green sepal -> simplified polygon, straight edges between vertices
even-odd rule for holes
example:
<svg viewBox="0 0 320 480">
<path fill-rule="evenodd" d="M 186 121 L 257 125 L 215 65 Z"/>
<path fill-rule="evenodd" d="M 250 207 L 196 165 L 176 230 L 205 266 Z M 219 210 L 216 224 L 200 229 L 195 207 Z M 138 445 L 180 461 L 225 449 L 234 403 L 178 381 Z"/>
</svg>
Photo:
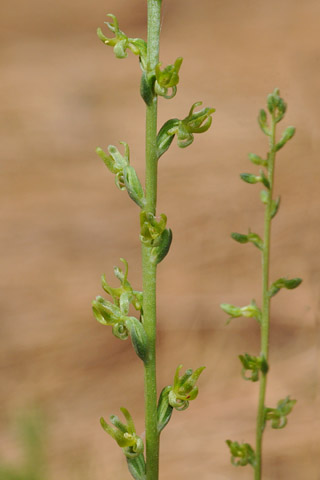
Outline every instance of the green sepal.
<svg viewBox="0 0 320 480">
<path fill-rule="evenodd" d="M 249 464 L 254 467 L 256 462 L 256 458 L 255 453 L 253 449 L 250 444 L 246 443 L 239 444 L 238 442 L 234 442 L 230 440 L 225 440 L 230 450 L 231 456 L 231 461 L 232 465 L 237 466 L 245 466 Z"/>
<path fill-rule="evenodd" d="M 276 199 L 272 200 L 271 209 L 271 218 L 273 219 L 277 213 L 279 209 L 280 205 L 280 197 L 279 195 Z"/>
<path fill-rule="evenodd" d="M 124 183 L 127 191 L 130 197 L 140 208 L 144 208 L 146 201 L 145 197 L 144 192 L 139 179 L 135 170 L 132 166 L 129 165 L 124 168 L 123 173 Z"/>
<path fill-rule="evenodd" d="M 268 161 L 263 159 L 259 156 L 255 154 L 251 153 L 248 154 L 249 159 L 252 163 L 256 165 L 263 166 L 267 167 L 268 163 Z"/>
<path fill-rule="evenodd" d="M 172 415 L 173 407 L 169 404 L 169 400 L 168 397 L 170 392 L 172 388 L 171 386 L 165 386 L 161 392 L 158 403 L 157 410 L 158 428 L 157 426 L 159 435 L 162 430 L 163 430 L 170 420 Z"/>
<path fill-rule="evenodd" d="M 140 94 L 147 106 L 151 105 L 155 97 L 153 88 L 155 80 L 155 78 L 154 74 L 152 75 L 148 74 L 147 72 L 143 71 L 140 84 Z"/>
<path fill-rule="evenodd" d="M 179 124 L 179 119 L 174 118 L 167 121 L 161 128 L 158 133 L 156 143 L 157 141 L 157 158 L 159 159 L 169 148 L 174 138 L 174 134 L 169 134 L 168 131 L 178 126 Z"/>
<path fill-rule="evenodd" d="M 143 324 L 135 317 L 126 317 L 125 324 L 130 334 L 132 344 L 136 353 L 140 359 L 144 362 L 147 360 L 148 354 L 148 339 Z"/>
<path fill-rule="evenodd" d="M 275 147 L 275 151 L 277 151 L 281 149 L 294 135 L 296 130 L 295 127 L 291 126 L 290 126 L 286 128 L 280 140 L 276 145 Z"/>
<path fill-rule="evenodd" d="M 243 307 L 238 307 L 234 305 L 225 303 L 220 304 L 220 308 L 231 317 L 227 320 L 227 325 L 234 318 L 246 317 L 251 318 L 255 318 L 261 324 L 261 318 L 262 314 L 260 309 L 256 303 L 253 299 L 250 304 Z"/>
<path fill-rule="evenodd" d="M 261 129 L 266 135 L 270 136 L 271 134 L 268 124 L 266 111 L 263 109 L 261 109 L 259 113 L 258 120 L 259 125 Z"/>
<path fill-rule="evenodd" d="M 145 455 L 141 454 L 133 458 L 128 458 L 127 456 L 127 461 L 128 469 L 130 473 L 135 480 L 146 480 L 146 468 L 144 456 Z"/>
<path fill-rule="evenodd" d="M 169 251 L 172 241 L 172 230 L 170 229 L 165 229 L 161 234 L 153 243 L 153 244 L 150 255 L 150 261 L 154 264 L 158 264 L 165 258 Z"/>
<path fill-rule="evenodd" d="M 302 279 L 298 277 L 292 279 L 288 279 L 283 277 L 276 280 L 278 281 L 273 282 L 270 288 L 268 293 L 269 297 L 272 297 L 278 293 L 280 289 L 285 288 L 290 290 L 296 288 L 302 283 Z"/>
<path fill-rule="evenodd" d="M 260 370 L 263 374 L 267 374 L 269 368 L 266 360 L 264 356 L 260 356 L 258 357 L 250 355 L 246 353 L 243 355 L 238 355 L 243 367 L 241 373 L 243 379 L 249 381 L 255 382 L 259 380 L 259 374 Z M 249 376 L 247 374 L 248 370 L 251 372 Z"/>
<path fill-rule="evenodd" d="M 241 234 L 234 231 L 231 235 L 232 238 L 236 241 L 243 244 L 248 243 L 252 243 L 258 248 L 261 250 L 263 249 L 263 242 L 261 238 L 258 234 L 251 232 L 248 233 L 248 235 Z"/>
<path fill-rule="evenodd" d="M 291 411 L 297 400 L 291 400 L 288 395 L 285 399 L 281 399 L 278 403 L 276 408 L 265 408 L 265 424 L 269 419 L 271 422 L 271 427 L 275 429 L 281 429 L 285 427 L 287 423 L 287 416 Z"/>
</svg>

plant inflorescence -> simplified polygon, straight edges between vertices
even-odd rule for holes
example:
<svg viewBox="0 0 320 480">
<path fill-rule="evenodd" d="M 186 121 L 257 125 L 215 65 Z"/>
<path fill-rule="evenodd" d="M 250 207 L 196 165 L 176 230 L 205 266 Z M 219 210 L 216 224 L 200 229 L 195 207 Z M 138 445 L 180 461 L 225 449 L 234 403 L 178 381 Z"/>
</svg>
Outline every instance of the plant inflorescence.
<svg viewBox="0 0 320 480">
<path fill-rule="evenodd" d="M 281 429 L 287 425 L 287 417 L 296 402 L 288 396 L 278 402 L 276 407 L 272 408 L 266 406 L 266 393 L 267 377 L 269 369 L 269 340 L 270 318 L 270 305 L 272 297 L 278 293 L 280 289 L 293 289 L 299 286 L 302 281 L 299 277 L 290 279 L 283 277 L 271 283 L 269 279 L 270 259 L 271 222 L 279 210 L 280 202 L 280 197 L 274 197 L 274 180 L 276 155 L 294 135 L 295 128 L 290 126 L 285 129 L 278 141 L 276 137 L 276 130 L 278 123 L 283 119 L 287 107 L 276 88 L 267 98 L 267 105 L 268 113 L 263 109 L 259 111 L 258 121 L 260 128 L 267 137 L 269 142 L 269 150 L 265 159 L 251 152 L 248 157 L 253 164 L 261 167 L 259 174 L 244 173 L 239 176 L 243 181 L 250 184 L 262 183 L 263 189 L 260 193 L 260 198 L 265 210 L 264 217 L 264 233 L 263 238 L 256 233 L 250 231 L 246 234 L 232 233 L 232 238 L 242 244 L 251 243 L 260 250 L 262 258 L 262 298 L 261 309 L 253 299 L 248 306 L 241 307 L 224 303 L 220 307 L 230 316 L 230 320 L 239 317 L 252 317 L 257 321 L 260 327 L 261 336 L 260 353 L 256 355 L 245 354 L 239 356 L 242 369 L 242 377 L 246 380 L 260 383 L 256 429 L 256 444 L 254 449 L 250 444 L 227 440 L 227 444 L 230 448 L 232 464 L 236 466 L 252 465 L 254 472 L 254 480 L 260 480 L 262 473 L 262 441 L 265 428 L 269 421 L 273 429 Z"/>
<path fill-rule="evenodd" d="M 193 142 L 195 134 L 207 131 L 212 123 L 213 108 L 201 108 L 201 102 L 195 102 L 183 119 L 171 118 L 157 131 L 157 110 L 158 98 L 171 99 L 176 95 L 182 58 L 178 58 L 173 64 L 163 67 L 159 60 L 159 47 L 161 0 L 148 0 L 148 35 L 147 42 L 139 38 L 129 38 L 119 27 L 118 21 L 115 15 L 108 15 L 112 21 L 106 22 L 113 38 L 106 37 L 100 28 L 97 32 L 98 36 L 104 44 L 112 47 L 117 58 L 125 59 L 130 51 L 138 57 L 142 72 L 140 88 L 141 96 L 146 106 L 146 154 L 145 189 L 142 185 L 134 168 L 130 162 L 130 153 L 128 144 L 124 142 L 122 154 L 116 146 L 109 145 L 107 153 L 97 147 L 97 152 L 111 173 L 115 175 L 115 183 L 119 189 L 125 191 L 140 209 L 140 240 L 142 248 L 142 291 L 134 289 L 128 279 L 128 262 L 121 258 L 124 268 L 115 267 L 114 273 L 121 285 L 112 288 L 102 276 L 102 287 L 112 300 L 98 296 L 93 302 L 93 311 L 96 318 L 102 325 L 110 325 L 115 336 L 123 341 L 130 337 L 134 350 L 143 363 L 145 371 L 145 416 L 146 436 L 145 441 L 138 435 L 131 415 L 125 407 L 120 409 L 125 419 L 125 423 L 115 415 L 110 416 L 111 426 L 101 417 L 101 426 L 117 443 L 122 449 L 126 458 L 129 470 L 135 480 L 158 480 L 159 440 L 160 434 L 171 418 L 173 409 L 180 411 L 187 408 L 191 400 L 195 399 L 198 393 L 197 381 L 204 368 L 188 369 L 181 375 L 182 364 L 176 370 L 172 384 L 163 388 L 158 399 L 156 385 L 156 277 L 157 265 L 167 256 L 172 240 L 172 231 L 167 226 L 167 217 L 163 214 L 157 217 L 157 171 L 159 159 L 169 148 L 175 136 L 179 147 L 185 148 Z M 137 312 L 134 316 L 129 313 L 130 306 Z"/>
</svg>

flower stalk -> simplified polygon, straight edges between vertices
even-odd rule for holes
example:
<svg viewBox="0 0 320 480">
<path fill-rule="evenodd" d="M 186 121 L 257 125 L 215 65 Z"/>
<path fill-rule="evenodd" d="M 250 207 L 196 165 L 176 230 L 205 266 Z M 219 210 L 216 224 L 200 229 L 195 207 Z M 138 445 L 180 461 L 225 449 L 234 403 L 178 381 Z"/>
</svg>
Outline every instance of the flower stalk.
<svg viewBox="0 0 320 480">
<path fill-rule="evenodd" d="M 261 169 L 259 175 L 244 173 L 240 175 L 241 179 L 247 183 L 252 184 L 261 183 L 264 188 L 261 192 L 260 197 L 265 208 L 264 219 L 264 233 L 262 238 L 257 234 L 249 231 L 248 235 L 237 233 L 232 233 L 232 238 L 240 243 L 251 243 L 261 251 L 262 259 L 262 305 L 261 310 L 253 299 L 249 306 L 239 307 L 229 304 L 222 304 L 221 308 L 233 318 L 244 316 L 256 318 L 260 326 L 260 356 L 253 356 L 248 354 L 240 355 L 239 358 L 242 364 L 242 377 L 253 382 L 260 381 L 256 426 L 256 441 L 255 450 L 247 443 L 241 444 L 227 440 L 231 455 L 231 463 L 236 466 L 244 466 L 250 464 L 254 471 L 254 480 L 262 480 L 262 451 L 263 435 L 267 421 L 271 419 L 271 427 L 278 429 L 283 428 L 287 422 L 287 416 L 291 411 L 296 401 L 288 398 L 279 401 L 276 408 L 267 408 L 266 403 L 267 378 L 269 369 L 269 348 L 270 308 L 271 298 L 282 288 L 292 289 L 298 287 L 302 281 L 300 278 L 289 279 L 281 278 L 271 284 L 269 279 L 270 273 L 271 223 L 278 211 L 280 203 L 280 198 L 274 198 L 274 178 L 276 154 L 293 136 L 295 132 L 294 127 L 287 127 L 278 143 L 276 139 L 276 128 L 286 111 L 286 105 L 279 95 L 279 90 L 275 89 L 273 93 L 268 96 L 267 103 L 270 121 L 265 110 L 260 111 L 258 121 L 260 127 L 269 140 L 269 150 L 266 160 L 255 154 L 249 154 L 249 158 L 253 164 L 263 166 L 266 170 Z"/>
<path fill-rule="evenodd" d="M 112 326 L 112 332 L 118 339 L 125 340 L 130 337 L 137 356 L 143 361 L 145 374 L 145 445 L 136 431 L 132 418 L 127 409 L 120 408 L 128 423 L 124 425 L 117 416 L 111 415 L 110 420 L 116 429 L 112 428 L 102 417 L 101 422 L 102 427 L 121 447 L 127 460 L 129 471 L 135 480 L 159 480 L 159 444 L 160 434 L 171 418 L 173 409 L 180 411 L 188 407 L 190 401 L 196 398 L 198 391 L 196 384 L 204 367 L 193 370 L 189 369 L 180 377 L 181 364 L 177 369 L 173 384 L 164 387 L 158 401 L 156 375 L 156 282 L 157 266 L 168 254 L 172 240 L 172 231 L 167 226 L 167 217 L 163 213 L 157 218 L 157 172 L 159 159 L 169 148 L 175 136 L 177 136 L 178 146 L 182 148 L 186 147 L 194 141 L 194 134 L 207 131 L 211 125 L 214 109 L 210 108 L 194 111 L 202 102 L 196 102 L 192 106 L 188 116 L 181 120 L 174 118 L 167 121 L 158 132 L 157 119 L 158 98 L 171 99 L 176 94 L 182 58 L 178 58 L 173 65 L 169 65 L 161 69 L 159 59 L 160 27 L 162 0 L 148 0 L 148 33 L 147 42 L 141 39 L 128 37 L 120 28 L 117 18 L 113 15 L 108 15 L 113 21 L 106 24 L 113 34 L 113 38 L 106 37 L 100 28 L 97 32 L 98 36 L 104 44 L 112 47 L 117 58 L 127 58 L 128 50 L 138 56 L 142 73 L 140 88 L 140 94 L 146 106 L 145 162 L 145 188 L 143 188 L 134 168 L 130 163 L 129 146 L 123 141 L 124 151 L 122 155 L 113 144 L 108 147 L 109 155 L 100 148 L 96 150 L 110 172 L 115 175 L 115 183 L 120 190 L 125 191 L 140 209 L 140 239 L 142 251 L 142 278 L 143 292 L 133 289 L 128 279 L 128 263 L 122 258 L 126 270 L 115 267 L 114 272 L 121 285 L 117 287 L 111 287 L 102 275 L 102 288 L 111 296 L 112 302 L 99 296 L 93 301 L 93 313 L 99 323 Z M 130 305 L 136 310 L 138 317 L 129 315 Z"/>
</svg>

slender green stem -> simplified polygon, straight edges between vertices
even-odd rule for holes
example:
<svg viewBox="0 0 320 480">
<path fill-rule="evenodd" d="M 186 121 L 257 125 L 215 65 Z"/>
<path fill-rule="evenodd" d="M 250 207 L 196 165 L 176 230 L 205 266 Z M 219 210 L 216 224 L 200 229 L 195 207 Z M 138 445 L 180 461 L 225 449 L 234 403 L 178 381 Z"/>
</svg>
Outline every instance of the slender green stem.
<svg viewBox="0 0 320 480">
<path fill-rule="evenodd" d="M 159 468 L 159 436 L 157 428 L 157 400 L 156 377 L 156 266 L 150 262 L 150 248 L 142 244 L 143 290 L 144 294 L 143 307 L 145 330 L 148 338 L 149 356 L 145 363 L 145 413 L 146 435 L 146 480 L 157 480 Z M 157 157 L 156 148 L 157 126 L 157 97 L 155 97 L 151 105 L 147 106 L 146 115 L 146 203 L 145 211 L 156 214 L 157 189 Z M 148 0 L 148 23 L 147 56 L 148 70 L 152 71 L 159 61 L 159 46 L 160 28 L 161 0 Z"/>
<path fill-rule="evenodd" d="M 261 342 L 261 356 L 268 362 L 269 337 L 270 315 L 269 279 L 270 259 L 270 239 L 271 231 L 272 209 L 274 175 L 275 153 L 275 131 L 276 123 L 273 114 L 270 139 L 270 151 L 268 165 L 268 178 L 270 186 L 268 201 L 265 209 L 264 230 L 264 245 L 262 255 L 262 268 L 263 272 L 262 297 Z M 257 417 L 256 440 L 256 456 L 255 473 L 254 480 L 261 480 L 262 468 L 262 443 L 265 420 L 264 421 L 265 411 L 265 402 L 267 379 L 267 372 L 261 372 L 258 409 Z"/>
</svg>

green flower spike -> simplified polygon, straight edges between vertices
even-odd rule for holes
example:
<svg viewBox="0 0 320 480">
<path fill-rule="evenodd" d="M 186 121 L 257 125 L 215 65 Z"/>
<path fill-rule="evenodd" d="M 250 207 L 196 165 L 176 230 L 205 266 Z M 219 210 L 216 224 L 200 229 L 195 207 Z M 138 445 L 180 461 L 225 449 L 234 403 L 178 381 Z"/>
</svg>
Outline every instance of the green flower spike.
<svg viewBox="0 0 320 480">
<path fill-rule="evenodd" d="M 200 375 L 205 368 L 204 366 L 199 368 L 194 371 L 191 369 L 186 370 L 185 374 L 179 377 L 179 373 L 182 368 L 180 364 L 177 368 L 174 379 L 174 384 L 169 393 L 168 398 L 169 404 L 174 408 L 179 411 L 185 410 L 189 405 L 189 401 L 193 400 L 197 397 L 198 393 L 198 387 L 195 385 Z"/>
<path fill-rule="evenodd" d="M 117 416 L 113 415 L 110 416 L 110 420 L 112 424 L 117 428 L 115 429 L 109 426 L 103 417 L 100 418 L 100 422 L 102 427 L 117 443 L 123 450 L 124 453 L 127 458 L 132 459 L 138 456 L 143 453 L 144 449 L 144 445 L 142 439 L 136 434 L 136 430 L 131 416 L 127 409 L 123 408 L 120 408 L 127 422 L 127 424 L 122 423 Z"/>
<path fill-rule="evenodd" d="M 141 39 L 137 38 L 129 38 L 119 29 L 119 25 L 116 16 L 111 14 L 106 15 L 111 17 L 114 23 L 106 22 L 105 23 L 108 27 L 115 35 L 115 37 L 111 39 L 107 38 L 102 32 L 101 28 L 97 28 L 97 34 L 101 41 L 105 44 L 113 47 L 114 51 L 116 57 L 121 59 L 125 58 L 129 55 L 126 50 L 129 48 L 135 55 L 139 55 L 140 59 L 141 65 L 145 67 L 146 65 L 147 49 L 147 45 L 145 41 Z"/>
<path fill-rule="evenodd" d="M 156 79 L 154 87 L 156 94 L 162 96 L 167 99 L 172 99 L 175 95 L 177 90 L 177 86 L 179 82 L 179 71 L 183 60 L 180 56 L 175 62 L 174 65 L 170 65 L 166 67 L 161 71 L 160 67 L 161 63 L 158 64 L 155 69 L 155 73 Z M 169 95 L 167 90 L 172 89 L 171 93 Z"/>
</svg>

